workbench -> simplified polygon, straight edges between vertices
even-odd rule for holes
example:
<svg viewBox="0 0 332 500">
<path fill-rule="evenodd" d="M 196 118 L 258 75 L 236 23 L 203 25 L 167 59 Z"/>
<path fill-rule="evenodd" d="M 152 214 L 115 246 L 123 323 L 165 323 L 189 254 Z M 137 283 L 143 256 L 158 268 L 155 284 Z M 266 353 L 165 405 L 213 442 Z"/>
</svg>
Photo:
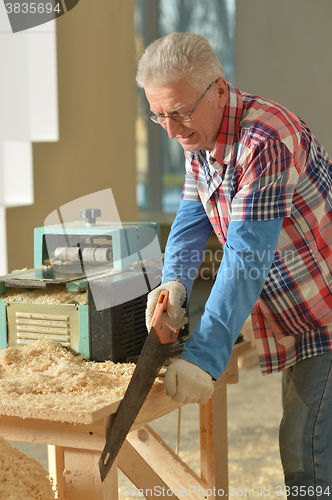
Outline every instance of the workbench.
<svg viewBox="0 0 332 500">
<path fill-rule="evenodd" d="M 215 384 L 214 396 L 204 405 L 200 406 L 200 435 L 201 469 L 200 477 L 171 450 L 168 446 L 147 424 L 183 406 L 167 397 L 161 378 L 157 379 L 131 429 L 108 475 L 102 484 L 100 477 L 98 461 L 120 400 L 91 413 L 58 412 L 55 421 L 51 411 L 36 410 L 32 419 L 30 410 L 28 419 L 24 409 L 0 409 L 0 433 L 7 440 L 45 444 L 49 445 L 49 470 L 58 487 L 58 498 L 62 500 L 118 500 L 118 467 L 139 490 L 143 490 L 146 499 L 152 499 L 158 496 L 174 499 L 190 496 L 193 500 L 204 498 L 223 498 L 228 491 L 227 403 L 227 384 L 238 383 L 238 357 L 250 349 L 250 342 L 242 341 L 234 346 L 232 357 L 224 373 Z"/>
</svg>

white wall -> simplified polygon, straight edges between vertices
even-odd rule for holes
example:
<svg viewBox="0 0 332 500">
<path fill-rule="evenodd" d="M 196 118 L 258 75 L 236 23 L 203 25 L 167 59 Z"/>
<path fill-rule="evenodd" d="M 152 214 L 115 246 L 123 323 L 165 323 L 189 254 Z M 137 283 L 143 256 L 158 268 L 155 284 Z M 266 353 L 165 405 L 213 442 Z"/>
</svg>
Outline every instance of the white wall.
<svg viewBox="0 0 332 500">
<path fill-rule="evenodd" d="M 33 138 L 34 205 L 6 208 L 6 219 L 8 231 L 8 271 L 33 266 L 33 229 L 44 225 L 45 218 L 55 210 L 67 203 L 87 195 L 111 188 L 122 221 L 137 220 L 135 145 L 135 60 L 133 0 L 120 1 L 101 0 L 81 1 L 72 10 L 56 20 L 57 33 L 56 38 L 59 128 L 59 140 L 55 142 L 38 142 Z M 33 127 L 39 116 L 40 108 L 33 113 Z"/>
<path fill-rule="evenodd" d="M 8 16 L 4 4 L 0 3 L 0 121 L 0 275 L 8 273 L 7 258 L 7 243 L 6 210 L 10 207 L 24 207 L 34 203 L 33 161 L 32 146 L 32 141 L 58 141 L 57 77 L 56 64 L 56 30 L 55 21 L 51 21 L 43 25 L 16 33 L 12 32 Z M 12 232 L 16 228 L 9 228 Z"/>
<path fill-rule="evenodd" d="M 331 125 L 332 107 L 332 0 L 236 0 L 236 84 L 240 90 L 274 100 L 285 106 L 304 120 L 332 157 L 332 129 Z"/>
</svg>

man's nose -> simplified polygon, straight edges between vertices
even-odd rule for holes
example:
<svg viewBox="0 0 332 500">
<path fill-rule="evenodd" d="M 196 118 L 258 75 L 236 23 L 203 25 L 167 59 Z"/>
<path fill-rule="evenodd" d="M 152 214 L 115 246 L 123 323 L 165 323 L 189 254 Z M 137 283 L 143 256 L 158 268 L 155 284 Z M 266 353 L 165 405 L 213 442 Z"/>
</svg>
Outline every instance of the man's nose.
<svg viewBox="0 0 332 500">
<path fill-rule="evenodd" d="M 167 117 L 166 120 L 165 127 L 169 136 L 170 140 L 171 139 L 175 138 L 178 133 L 179 125 L 181 125 L 170 117 Z"/>
</svg>

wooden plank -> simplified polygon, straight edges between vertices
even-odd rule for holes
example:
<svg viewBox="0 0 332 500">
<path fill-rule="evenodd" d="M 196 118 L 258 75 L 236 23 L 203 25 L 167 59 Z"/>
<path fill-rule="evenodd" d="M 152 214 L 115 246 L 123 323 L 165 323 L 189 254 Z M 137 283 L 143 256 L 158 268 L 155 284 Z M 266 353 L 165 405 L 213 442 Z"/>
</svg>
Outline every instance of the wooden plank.
<svg viewBox="0 0 332 500">
<path fill-rule="evenodd" d="M 210 485 L 214 483 L 215 475 L 214 447 L 213 436 L 213 401 L 211 398 L 205 405 L 201 405 L 199 409 L 200 411 L 200 442 L 201 464 L 201 479 L 206 485 Z"/>
<path fill-rule="evenodd" d="M 90 425 L 76 425 L 68 423 L 54 422 L 32 419 L 22 419 L 18 417 L 1 416 L 0 421 L 0 433 L 8 440 L 45 444 L 91 450 L 102 450 L 105 444 L 105 429 L 103 420 Z"/>
<path fill-rule="evenodd" d="M 218 493 L 219 490 L 222 494 L 217 494 L 215 498 L 223 498 L 224 500 L 226 493 L 228 496 L 228 440 L 227 417 L 227 386 L 218 388 L 213 399 L 213 430 L 215 469 L 215 480 L 214 485 Z"/>
<path fill-rule="evenodd" d="M 53 480 L 55 487 L 56 485 L 57 493 L 56 498 L 61 500 L 65 499 L 65 482 L 64 475 L 65 471 L 64 458 L 64 447 L 56 447 L 52 445 L 48 445 L 48 469 L 50 476 Z"/>
<path fill-rule="evenodd" d="M 0 431 L 6 439 L 27 442 L 31 442 L 85 449 L 96 450 L 102 450 L 105 443 L 105 432 L 103 419 L 99 419 L 100 414 L 98 414 L 98 421 L 90 424 L 85 423 L 76 425 L 70 423 L 27 418 L 22 421 L 21 417 L 3 415 L 0 419 Z M 139 414 L 132 428 L 134 429 L 150 422 L 182 406 L 182 404 L 175 402 L 167 396 L 163 386 L 162 379 L 158 378 Z M 243 342 L 234 346 L 234 353 L 230 362 L 224 373 L 215 385 L 215 390 L 220 385 L 228 383 L 236 382 L 238 373 L 236 360 L 238 355 L 250 349 L 250 342 Z M 96 419 L 96 413 L 91 417 Z"/>
<path fill-rule="evenodd" d="M 151 468 L 152 468 L 176 495 L 178 491 L 181 497 L 189 495 L 195 500 L 198 500 L 204 496 L 204 490 L 205 484 L 186 463 L 182 461 L 156 433 L 147 425 L 129 433 L 127 440 L 144 459 Z"/>
<path fill-rule="evenodd" d="M 63 422 L 89 425 L 102 419 L 109 415 L 116 413 L 122 398 L 113 401 L 97 410 L 93 411 L 76 410 L 70 411 L 51 408 L 34 408 L 7 406 L 0 406 L 0 415 L 15 416 L 26 419 L 35 419 L 47 421 Z M 163 406 L 163 411 L 166 411 L 167 403 L 171 401 L 167 396 L 162 381 L 162 377 L 158 377 L 153 386 L 141 411 L 141 415 L 136 425 L 140 426 L 149 422 L 158 417 L 158 408 L 151 409 L 161 404 L 164 397 L 166 402 Z M 237 370 L 237 357 L 250 349 L 251 342 L 246 341 L 234 345 L 232 357 L 228 366 L 219 380 L 216 384 L 237 383 L 234 366 Z M 179 407 L 178 405 L 171 403 L 168 413 Z M 154 405 L 155 398 L 159 404 Z"/>
<path fill-rule="evenodd" d="M 131 482 L 136 486 L 139 491 L 136 493 L 140 496 L 144 496 L 147 500 L 152 500 L 159 496 L 169 498 L 174 500 L 178 500 L 179 497 L 174 494 L 170 490 L 168 485 L 161 479 L 160 475 L 156 473 L 128 440 L 126 439 L 121 449 L 117 458 L 118 466 Z"/>
<path fill-rule="evenodd" d="M 99 410 L 90 411 L 82 409 L 78 410 L 63 410 L 51 408 L 33 408 L 29 407 L 3 406 L 0 405 L 0 415 L 15 416 L 22 418 L 35 419 L 49 421 L 66 422 L 76 424 L 91 424 L 100 420 L 105 417 L 116 413 L 122 398 L 120 398 L 98 409 Z M 162 392 L 165 392 L 162 381 L 163 379 L 158 377 L 155 382 L 148 396 L 147 400 L 150 401 L 157 395 Z M 108 377 L 107 372 L 103 376 Z"/>
<path fill-rule="evenodd" d="M 7 406 L 0 406 L 0 415 L 3 415 L 31 419 L 35 419 L 48 421 L 63 422 L 75 424 L 83 424 L 88 425 L 98 421 L 108 416 L 116 413 L 122 398 L 113 401 L 109 404 L 104 406 L 97 410 L 92 411 L 78 410 L 69 411 L 50 408 L 38 408 Z M 155 382 L 148 396 L 147 400 L 150 402 L 160 393 L 165 393 L 164 387 L 162 381 L 163 379 L 158 377 Z M 107 373 L 105 373 L 105 377 L 108 377 Z"/>
<path fill-rule="evenodd" d="M 94 499 L 103 500 L 118 500 L 117 464 L 115 461 L 109 473 L 103 482 L 101 481 L 98 463 L 101 454 L 92 450 L 78 450 L 70 448 L 64 448 L 64 462 L 66 473 L 64 476 L 65 480 L 65 500 L 90 500 Z"/>
<path fill-rule="evenodd" d="M 208 497 L 209 499 L 220 498 L 224 498 L 227 493 L 228 496 L 228 448 L 227 425 L 227 387 L 219 384 L 213 396 L 205 405 L 200 406 L 200 431 L 201 453 L 201 478 L 206 485 L 207 490 L 211 490 L 215 487 L 216 494 Z"/>
<path fill-rule="evenodd" d="M 28 407 L 2 406 L 0 405 L 0 415 L 15 416 L 22 418 L 26 418 L 50 421 L 65 422 L 75 424 L 91 424 L 109 415 L 116 413 L 122 398 L 117 400 L 94 411 L 82 410 L 62 410 L 51 408 L 34 408 Z"/>
<path fill-rule="evenodd" d="M 252 348 L 251 341 L 245 340 L 244 340 L 236 344 L 234 344 L 232 353 L 232 357 L 236 357 L 236 358 L 240 355 L 248 351 Z"/>
<path fill-rule="evenodd" d="M 233 384 L 238 382 L 238 371 L 237 358 L 231 358 L 231 359 L 225 370 L 219 379 L 214 384 L 215 391 L 218 386 L 221 386 L 229 384 Z"/>
</svg>

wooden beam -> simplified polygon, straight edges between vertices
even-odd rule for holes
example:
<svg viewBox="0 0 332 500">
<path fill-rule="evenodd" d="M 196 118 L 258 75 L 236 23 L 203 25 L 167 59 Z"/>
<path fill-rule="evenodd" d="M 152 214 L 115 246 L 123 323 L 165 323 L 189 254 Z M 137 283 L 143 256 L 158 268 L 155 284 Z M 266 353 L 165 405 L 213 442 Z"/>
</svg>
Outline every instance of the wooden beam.
<svg viewBox="0 0 332 500">
<path fill-rule="evenodd" d="M 208 496 L 209 499 L 224 498 L 228 493 L 228 447 L 227 424 L 227 387 L 220 385 L 215 389 L 213 397 L 204 405 L 200 406 L 200 432 L 201 454 L 201 478 L 206 485 L 208 491 L 212 490 L 212 494 Z"/>
<path fill-rule="evenodd" d="M 65 470 L 64 457 L 64 447 L 56 447 L 52 445 L 48 445 L 48 469 L 50 476 L 53 480 L 54 484 L 56 487 L 57 493 L 56 498 L 60 500 L 65 498 L 65 483 L 64 474 Z"/>
<path fill-rule="evenodd" d="M 47 444 L 58 446 L 69 447 L 80 449 L 97 450 L 101 451 L 105 444 L 105 433 L 104 420 L 90 425 L 76 425 L 68 423 L 58 422 L 52 422 L 34 419 L 22 419 L 19 417 L 1 416 L 0 421 L 0 433 L 8 440 L 24 442 Z"/>
<path fill-rule="evenodd" d="M 146 425 L 129 433 L 127 440 L 144 459 L 151 468 L 156 471 L 163 481 L 167 484 L 169 489 L 179 494 L 181 498 L 188 495 L 195 500 L 204 497 L 205 485 L 203 482 L 187 464 L 180 459 L 162 439 L 159 435 L 154 432 L 148 425 Z"/>
<path fill-rule="evenodd" d="M 98 462 L 100 457 L 100 452 L 88 450 L 78 450 L 71 448 L 64 448 L 65 482 L 65 500 L 89 500 L 93 499 L 104 500 L 118 500 L 117 462 L 115 461 L 110 471 L 103 482 L 101 481 Z"/>
<path fill-rule="evenodd" d="M 178 497 L 170 491 L 169 486 L 161 479 L 160 475 L 156 473 L 128 440 L 126 440 L 122 446 L 117 459 L 118 463 L 118 466 L 131 482 L 136 486 L 138 490 L 141 490 L 142 494 L 146 499 L 151 500 L 155 499 L 157 496 L 166 497 L 174 500 L 178 500 Z"/>
<path fill-rule="evenodd" d="M 77 450 L 72 448 L 48 446 L 49 472 L 57 487 L 57 494 L 56 498 L 59 500 L 89 500 L 93 499 L 104 500 L 118 500 L 118 484 L 117 467 L 116 462 L 112 467 L 103 483 L 101 481 L 98 462 L 100 457 L 100 452 L 88 450 Z"/>
</svg>

